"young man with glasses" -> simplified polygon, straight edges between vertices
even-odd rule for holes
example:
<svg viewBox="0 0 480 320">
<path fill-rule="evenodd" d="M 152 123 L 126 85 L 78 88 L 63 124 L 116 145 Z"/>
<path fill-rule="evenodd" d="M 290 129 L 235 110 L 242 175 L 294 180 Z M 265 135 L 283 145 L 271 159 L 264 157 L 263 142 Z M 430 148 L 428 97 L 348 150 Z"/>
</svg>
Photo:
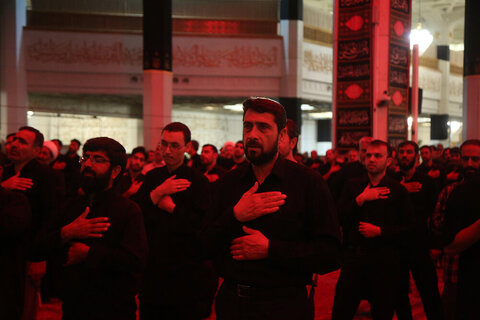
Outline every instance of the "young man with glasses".
<svg viewBox="0 0 480 320">
<path fill-rule="evenodd" d="M 209 181 L 200 172 L 186 165 L 184 159 L 187 144 L 191 139 L 190 129 L 182 123 L 174 122 L 164 127 L 161 134 L 160 149 L 166 165 L 152 170 L 146 174 L 143 184 L 135 197 L 143 211 L 150 253 L 146 269 L 144 273 L 141 291 L 139 296 L 140 304 L 140 319 L 203 319 L 209 316 L 216 288 L 217 279 L 202 257 L 197 235 L 201 228 L 203 219 L 210 207 Z"/>
<path fill-rule="evenodd" d="M 147 244 L 143 219 L 140 209 L 136 203 L 121 196 L 113 188 L 114 181 L 126 166 L 126 153 L 123 146 L 112 138 L 101 137 L 88 140 L 84 145 L 81 160 L 81 187 L 84 193 L 69 201 L 61 217 L 60 228 L 48 237 L 45 245 L 51 248 L 57 248 L 57 257 L 63 257 L 62 283 L 63 287 L 62 303 L 63 319 L 106 319 L 135 320 L 136 308 L 135 296 L 138 290 L 140 273 L 146 263 L 147 255 Z"/>
</svg>

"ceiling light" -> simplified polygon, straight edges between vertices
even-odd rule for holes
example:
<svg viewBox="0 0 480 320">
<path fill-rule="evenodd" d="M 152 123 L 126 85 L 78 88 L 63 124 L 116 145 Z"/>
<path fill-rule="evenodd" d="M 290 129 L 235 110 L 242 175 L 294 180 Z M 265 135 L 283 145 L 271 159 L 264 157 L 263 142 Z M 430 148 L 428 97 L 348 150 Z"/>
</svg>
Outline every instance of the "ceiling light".
<svg viewBox="0 0 480 320">
<path fill-rule="evenodd" d="M 413 45 L 418 44 L 419 48 L 419 55 L 422 55 L 428 48 L 433 41 L 433 36 L 429 30 L 425 29 L 423 29 L 421 23 L 419 23 L 416 29 L 411 30 L 410 37 L 410 46 L 412 50 L 413 46 Z"/>
<path fill-rule="evenodd" d="M 234 105 L 224 105 L 223 108 L 229 110 L 237 112 L 242 112 L 243 110 L 243 105 L 241 104 L 236 104 Z"/>
<path fill-rule="evenodd" d="M 452 51 L 464 51 L 464 44 L 462 43 L 460 44 L 451 44 L 449 45 L 449 49 Z"/>
<path fill-rule="evenodd" d="M 302 104 L 301 106 L 301 110 L 304 111 L 310 111 L 315 109 L 315 107 L 308 104 Z"/>
<path fill-rule="evenodd" d="M 332 112 L 319 112 L 315 113 L 309 113 L 308 115 L 311 117 L 315 119 L 331 119 L 332 117 Z"/>
</svg>

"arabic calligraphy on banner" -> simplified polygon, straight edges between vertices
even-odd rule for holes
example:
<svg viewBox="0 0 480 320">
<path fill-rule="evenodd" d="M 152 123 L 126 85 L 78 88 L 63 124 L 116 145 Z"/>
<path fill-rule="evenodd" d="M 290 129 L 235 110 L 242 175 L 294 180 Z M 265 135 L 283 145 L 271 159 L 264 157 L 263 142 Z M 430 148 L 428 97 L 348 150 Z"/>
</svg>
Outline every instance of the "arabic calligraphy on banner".
<svg viewBox="0 0 480 320">
<path fill-rule="evenodd" d="M 279 59 L 279 55 L 276 47 L 271 47 L 265 49 L 253 46 L 235 46 L 230 48 L 218 49 L 210 49 L 205 46 L 196 44 L 189 47 L 174 46 L 173 51 L 173 64 L 177 66 L 190 67 L 221 67 L 224 63 L 229 67 L 243 68 L 260 67 L 268 67 L 277 66 Z"/>
<path fill-rule="evenodd" d="M 336 28 L 338 35 L 336 77 L 336 115 L 335 138 L 336 147 L 342 149 L 356 147 L 361 137 L 371 135 L 372 129 L 372 64 L 372 5 L 370 0 L 341 0 L 338 4 L 338 24 Z"/>
<path fill-rule="evenodd" d="M 391 98 L 389 103 L 388 116 L 388 138 L 389 142 L 392 146 L 396 146 L 399 142 L 408 138 L 408 127 L 407 123 L 408 109 L 410 51 L 410 45 L 408 35 L 410 32 L 410 24 L 411 14 L 410 10 L 411 0 L 391 0 L 390 15 L 389 55 L 389 94 Z"/>
<path fill-rule="evenodd" d="M 96 65 L 106 64 L 133 65 L 142 66 L 143 53 L 142 48 L 131 48 L 127 47 L 121 42 L 114 42 L 110 44 L 105 44 L 94 41 L 85 41 L 77 43 L 70 40 L 62 41 L 57 41 L 50 39 L 39 39 L 39 40 L 27 46 L 27 56 L 30 60 L 46 63 L 53 62 L 67 64 L 79 64 L 86 63 Z"/>
</svg>

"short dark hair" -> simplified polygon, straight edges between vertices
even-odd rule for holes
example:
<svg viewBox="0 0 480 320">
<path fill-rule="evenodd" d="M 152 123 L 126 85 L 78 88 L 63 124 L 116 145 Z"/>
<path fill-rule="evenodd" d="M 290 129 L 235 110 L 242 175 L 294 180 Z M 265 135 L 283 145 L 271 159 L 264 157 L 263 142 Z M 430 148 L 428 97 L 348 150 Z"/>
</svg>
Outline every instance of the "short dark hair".
<svg viewBox="0 0 480 320">
<path fill-rule="evenodd" d="M 452 147 L 451 149 L 450 147 L 450 155 L 460 155 L 460 148 L 456 147 Z"/>
<path fill-rule="evenodd" d="M 115 140 L 111 138 L 107 137 L 96 137 L 86 141 L 83 147 L 83 153 L 88 152 L 101 151 L 105 152 L 110 161 L 111 166 L 120 166 L 122 171 L 125 169 L 127 160 L 125 148 L 121 144 Z"/>
<path fill-rule="evenodd" d="M 33 145 L 36 147 L 43 147 L 44 140 L 44 136 L 43 135 L 38 129 L 28 126 L 21 126 L 18 131 L 24 130 L 29 131 L 35 134 L 35 137 Z"/>
<path fill-rule="evenodd" d="M 419 149 L 418 144 L 413 141 L 409 140 L 404 140 L 406 141 L 401 142 L 397 147 L 398 150 L 403 147 L 408 145 L 413 146 L 415 154 L 416 156 L 419 152 Z"/>
<path fill-rule="evenodd" d="M 431 153 L 432 151 L 432 147 L 428 145 L 424 145 L 420 147 L 420 151 L 421 150 L 425 148 L 429 149 Z"/>
<path fill-rule="evenodd" d="M 287 119 L 286 127 L 287 129 L 287 133 L 290 139 L 297 138 L 299 137 L 300 133 L 299 127 L 297 125 L 293 120 L 289 119 Z"/>
<path fill-rule="evenodd" d="M 190 141 L 192 148 L 196 151 L 198 151 L 199 146 L 199 142 L 196 140 L 192 140 Z"/>
<path fill-rule="evenodd" d="M 73 139 L 69 142 L 76 142 L 80 147 L 82 145 L 80 141 L 77 139 Z"/>
<path fill-rule="evenodd" d="M 243 140 L 239 140 L 234 144 L 236 145 L 240 143 L 240 145 L 241 143 L 243 147 Z"/>
<path fill-rule="evenodd" d="M 61 148 L 63 145 L 63 144 L 61 140 L 59 139 L 53 139 L 51 140 L 55 142 L 56 141 L 59 145 Z"/>
<path fill-rule="evenodd" d="M 385 146 L 387 149 L 387 156 L 390 157 L 391 157 L 392 149 L 390 145 L 386 142 L 382 140 L 378 140 L 378 139 L 370 142 L 369 147 L 376 147 Z"/>
<path fill-rule="evenodd" d="M 218 154 L 218 150 L 217 147 L 211 144 L 204 144 L 202 147 L 202 149 L 206 147 L 211 147 L 216 154 Z"/>
<path fill-rule="evenodd" d="M 146 150 L 143 146 L 138 146 L 134 148 L 131 153 L 132 156 L 137 153 L 140 153 L 144 155 L 145 159 L 149 158 L 148 157 L 148 154 Z"/>
<path fill-rule="evenodd" d="M 191 132 L 189 128 L 184 124 L 180 122 L 174 122 L 167 124 L 162 130 L 162 135 L 164 131 L 175 132 L 182 132 L 184 136 L 184 140 L 185 144 L 186 144 L 191 141 Z"/>
<path fill-rule="evenodd" d="M 274 100 L 268 98 L 262 97 L 251 97 L 243 102 L 243 111 L 244 109 L 243 119 L 244 119 L 246 112 L 251 109 L 256 112 L 261 113 L 269 113 L 273 115 L 279 132 L 285 127 L 287 123 L 287 119 L 286 112 L 284 108 L 281 104 Z"/>
<path fill-rule="evenodd" d="M 469 139 L 465 141 L 464 141 L 460 147 L 460 152 L 462 152 L 463 148 L 466 146 L 470 145 L 480 147 L 480 140 L 478 139 Z"/>
</svg>

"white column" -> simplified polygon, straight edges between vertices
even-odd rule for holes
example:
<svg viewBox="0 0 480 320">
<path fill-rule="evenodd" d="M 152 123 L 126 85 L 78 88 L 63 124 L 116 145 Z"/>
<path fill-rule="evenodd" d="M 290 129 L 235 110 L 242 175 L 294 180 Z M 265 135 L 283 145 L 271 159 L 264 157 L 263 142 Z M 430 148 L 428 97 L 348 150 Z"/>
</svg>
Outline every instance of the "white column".
<svg viewBox="0 0 480 320">
<path fill-rule="evenodd" d="M 143 70 L 144 83 L 143 86 L 143 126 L 144 138 L 143 145 L 148 149 L 155 149 L 155 146 L 159 143 L 161 132 L 165 125 L 171 122 L 172 114 L 172 83 L 173 75 L 171 71 L 155 70 Z"/>
<path fill-rule="evenodd" d="M 26 0 L 0 0 L 0 102 L 1 106 L 0 115 L 0 137 L 3 138 L 9 133 L 16 132 L 19 127 L 27 124 L 27 112 L 28 100 L 25 68 L 24 63 L 24 57 L 22 49 L 22 34 L 23 28 L 26 24 Z"/>
<path fill-rule="evenodd" d="M 463 92 L 463 140 L 470 139 L 480 139 L 480 75 L 472 75 L 464 77 Z"/>
</svg>

